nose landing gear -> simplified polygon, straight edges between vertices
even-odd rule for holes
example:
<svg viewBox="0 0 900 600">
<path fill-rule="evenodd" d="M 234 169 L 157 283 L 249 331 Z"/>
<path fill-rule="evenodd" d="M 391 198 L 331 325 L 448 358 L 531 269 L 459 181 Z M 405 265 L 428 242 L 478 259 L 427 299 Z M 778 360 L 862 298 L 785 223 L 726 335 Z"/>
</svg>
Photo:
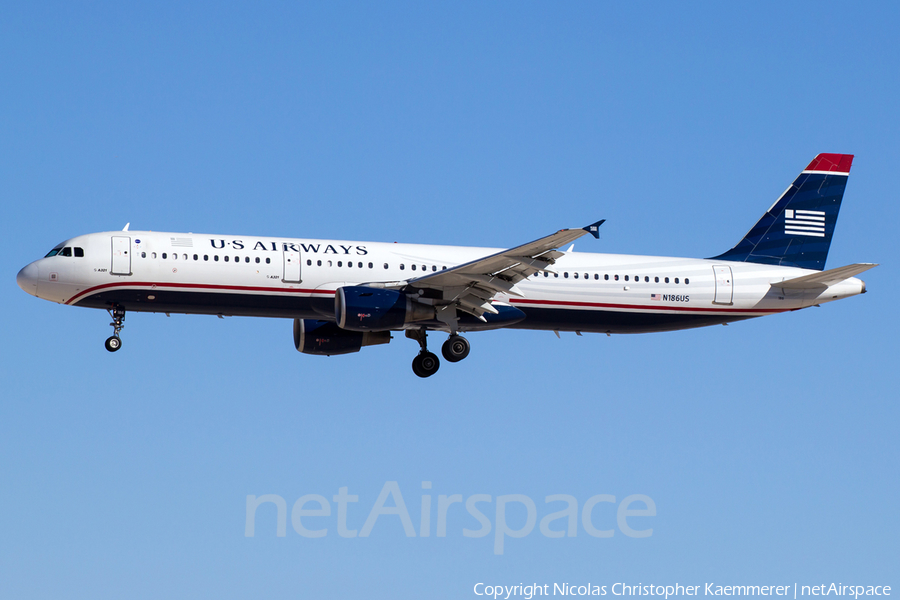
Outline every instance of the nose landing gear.
<svg viewBox="0 0 900 600">
<path fill-rule="evenodd" d="M 114 329 L 113 336 L 109 337 L 105 342 L 105 348 L 110 352 L 114 352 L 120 349 L 122 345 L 122 342 L 119 336 L 120 331 L 124 328 L 123 322 L 125 317 L 125 310 L 117 305 L 114 305 L 108 312 L 113 320 L 110 324 Z"/>
</svg>

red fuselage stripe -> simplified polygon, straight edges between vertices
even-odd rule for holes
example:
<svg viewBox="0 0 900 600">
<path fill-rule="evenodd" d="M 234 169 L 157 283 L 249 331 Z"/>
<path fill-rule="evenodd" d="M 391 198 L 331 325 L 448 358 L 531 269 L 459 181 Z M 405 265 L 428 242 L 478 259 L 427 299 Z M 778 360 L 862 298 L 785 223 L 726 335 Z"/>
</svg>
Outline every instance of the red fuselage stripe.
<svg viewBox="0 0 900 600">
<path fill-rule="evenodd" d="M 244 286 L 209 284 L 181 283 L 125 282 L 114 282 L 93 287 L 81 292 L 65 303 L 71 305 L 89 295 L 101 290 L 119 287 L 132 287 L 152 291 L 154 287 L 162 289 L 171 288 L 217 291 L 256 292 L 284 294 L 313 294 L 333 296 L 335 292 L 330 290 Z M 513 298 L 510 303 L 516 305 L 535 305 L 626 310 L 717 313 L 773 314 L 787 311 L 792 309 L 757 309 L 711 308 L 672 306 L 657 306 L 601 303 Z"/>
<path fill-rule="evenodd" d="M 267 292 L 297 294 L 323 294 L 333 296 L 335 292 L 331 290 L 319 290 L 315 289 L 260 287 L 250 286 L 236 286 L 213 284 L 175 283 L 131 282 L 117 282 L 95 286 L 81 292 L 66 302 L 66 304 L 73 304 L 84 297 L 100 290 L 118 287 L 150 288 L 150 292 L 154 288 L 184 288 L 202 290 L 253 292 Z"/>
<path fill-rule="evenodd" d="M 514 304 L 562 306 L 592 308 L 615 309 L 635 309 L 645 311 L 668 311 L 730 313 L 774 313 L 785 312 L 792 309 L 747 309 L 721 308 L 708 308 L 694 307 L 637 305 L 582 302 L 527 299 L 512 298 L 509 303 Z"/>
</svg>

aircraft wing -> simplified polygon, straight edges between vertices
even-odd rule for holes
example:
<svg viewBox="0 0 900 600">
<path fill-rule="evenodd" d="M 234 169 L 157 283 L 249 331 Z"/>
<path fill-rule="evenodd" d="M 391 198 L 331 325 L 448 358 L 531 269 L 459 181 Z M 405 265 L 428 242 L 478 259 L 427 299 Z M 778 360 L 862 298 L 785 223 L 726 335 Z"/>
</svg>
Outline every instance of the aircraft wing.
<svg viewBox="0 0 900 600">
<path fill-rule="evenodd" d="M 529 243 L 493 254 L 461 265 L 407 281 L 405 287 L 422 290 L 431 290 L 438 293 L 427 294 L 418 301 L 429 301 L 439 308 L 439 319 L 442 311 L 446 318 L 456 320 L 446 309 L 456 308 L 482 319 L 485 312 L 496 314 L 497 310 L 491 306 L 491 299 L 499 293 L 522 296 L 516 287 L 517 283 L 539 271 L 551 271 L 550 267 L 560 257 L 565 254 L 557 249 L 588 233 L 599 239 L 599 228 L 606 220 L 601 220 L 583 228 L 562 230 Z"/>
<path fill-rule="evenodd" d="M 855 276 L 879 265 L 871 263 L 859 263 L 824 271 L 783 281 L 770 283 L 771 287 L 794 289 L 808 289 L 825 288 Z"/>
</svg>

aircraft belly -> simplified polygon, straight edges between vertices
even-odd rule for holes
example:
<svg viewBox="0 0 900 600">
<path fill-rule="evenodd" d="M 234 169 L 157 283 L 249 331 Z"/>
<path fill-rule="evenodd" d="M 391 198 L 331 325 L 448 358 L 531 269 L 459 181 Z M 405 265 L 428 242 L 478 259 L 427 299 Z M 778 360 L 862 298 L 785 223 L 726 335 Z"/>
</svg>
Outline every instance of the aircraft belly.
<svg viewBox="0 0 900 600">
<path fill-rule="evenodd" d="M 715 325 L 748 319 L 758 315 L 667 313 L 654 313 L 625 311 L 527 307 L 519 306 L 526 315 L 526 319 L 510 327 L 525 329 L 590 332 L 599 333 L 641 333 L 671 331 Z"/>
<path fill-rule="evenodd" d="M 315 298 L 298 295 L 252 294 L 229 292 L 212 292 L 183 290 L 145 289 L 115 289 L 96 292 L 76 302 L 77 306 L 105 309 L 116 303 L 127 311 L 140 312 L 174 313 L 287 318 L 322 318 L 313 308 L 315 303 L 330 302 L 333 306 L 333 299 Z"/>
</svg>

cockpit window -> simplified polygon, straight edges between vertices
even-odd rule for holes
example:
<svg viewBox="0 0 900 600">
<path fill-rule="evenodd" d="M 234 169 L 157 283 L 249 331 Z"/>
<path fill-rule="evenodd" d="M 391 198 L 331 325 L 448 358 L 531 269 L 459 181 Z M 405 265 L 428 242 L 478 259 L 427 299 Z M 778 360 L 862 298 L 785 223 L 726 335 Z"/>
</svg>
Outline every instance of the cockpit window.
<svg viewBox="0 0 900 600">
<path fill-rule="evenodd" d="M 56 256 L 62 249 L 62 247 L 55 247 L 50 251 L 46 254 L 45 258 L 50 257 Z"/>
<path fill-rule="evenodd" d="M 58 256 L 71 257 L 72 255 L 72 248 L 70 247 L 65 247 L 59 252 Z"/>
<path fill-rule="evenodd" d="M 84 257 L 84 252 L 83 248 L 79 247 L 75 247 L 74 250 L 74 256 L 77 257 Z"/>
</svg>

